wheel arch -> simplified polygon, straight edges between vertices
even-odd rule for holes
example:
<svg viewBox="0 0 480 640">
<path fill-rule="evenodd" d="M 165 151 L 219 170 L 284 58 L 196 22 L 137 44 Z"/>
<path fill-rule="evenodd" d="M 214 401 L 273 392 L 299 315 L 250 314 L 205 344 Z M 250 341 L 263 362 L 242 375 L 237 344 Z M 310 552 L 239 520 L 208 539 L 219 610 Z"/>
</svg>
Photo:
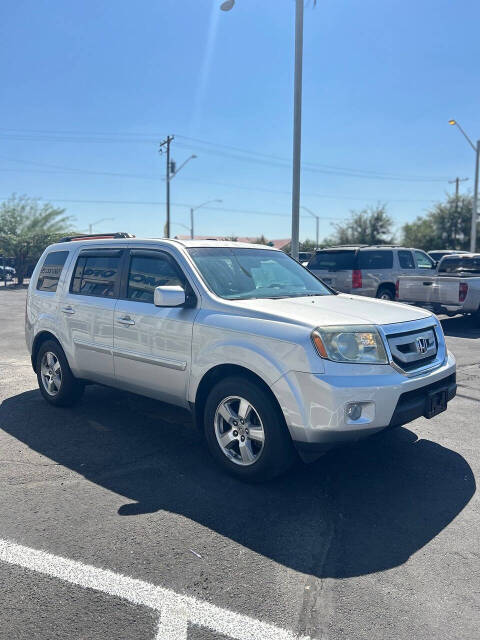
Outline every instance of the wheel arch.
<svg viewBox="0 0 480 640">
<path fill-rule="evenodd" d="M 35 337 L 32 345 L 31 358 L 32 367 L 35 373 L 37 373 L 37 369 L 36 365 L 37 357 L 39 350 L 42 344 L 48 340 L 53 340 L 63 349 L 60 342 L 56 336 L 50 331 L 45 330 L 38 333 Z"/>
<path fill-rule="evenodd" d="M 394 299 L 395 297 L 395 283 L 391 282 L 383 282 L 378 286 L 376 294 L 377 298 L 379 294 L 382 289 L 386 289 L 390 290 L 393 294 Z"/>
<path fill-rule="evenodd" d="M 239 376 L 247 379 L 259 386 L 271 397 L 288 432 L 284 415 L 279 402 L 275 394 L 266 381 L 253 371 L 241 365 L 224 363 L 217 365 L 208 370 L 203 376 L 197 388 L 195 398 L 192 409 L 196 426 L 203 432 L 203 422 L 205 406 L 209 392 L 218 381 L 230 377 Z"/>
</svg>

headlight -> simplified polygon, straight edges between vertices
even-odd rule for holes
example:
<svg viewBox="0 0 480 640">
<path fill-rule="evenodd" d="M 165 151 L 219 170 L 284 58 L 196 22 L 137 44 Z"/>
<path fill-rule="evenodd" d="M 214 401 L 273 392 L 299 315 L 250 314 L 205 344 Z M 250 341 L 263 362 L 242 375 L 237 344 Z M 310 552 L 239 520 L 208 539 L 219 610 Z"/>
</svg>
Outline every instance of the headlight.
<svg viewBox="0 0 480 640">
<path fill-rule="evenodd" d="M 366 326 L 336 326 L 325 328 L 317 328 L 312 333 L 312 340 L 319 355 L 323 358 L 338 362 L 388 364 L 387 354 L 381 336 L 375 327 L 368 325 Z"/>
</svg>

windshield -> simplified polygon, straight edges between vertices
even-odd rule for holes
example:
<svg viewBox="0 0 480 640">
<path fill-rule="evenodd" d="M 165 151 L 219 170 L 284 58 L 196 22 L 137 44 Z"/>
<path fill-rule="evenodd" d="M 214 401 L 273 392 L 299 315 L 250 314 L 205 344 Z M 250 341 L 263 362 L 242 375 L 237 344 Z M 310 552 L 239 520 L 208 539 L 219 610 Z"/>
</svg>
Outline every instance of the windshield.
<svg viewBox="0 0 480 640">
<path fill-rule="evenodd" d="M 292 297 L 332 295 L 332 291 L 298 263 L 283 252 L 270 250 L 221 247 L 193 248 L 188 250 L 207 285 L 214 293 L 223 298 L 228 299 L 283 298 Z"/>
</svg>

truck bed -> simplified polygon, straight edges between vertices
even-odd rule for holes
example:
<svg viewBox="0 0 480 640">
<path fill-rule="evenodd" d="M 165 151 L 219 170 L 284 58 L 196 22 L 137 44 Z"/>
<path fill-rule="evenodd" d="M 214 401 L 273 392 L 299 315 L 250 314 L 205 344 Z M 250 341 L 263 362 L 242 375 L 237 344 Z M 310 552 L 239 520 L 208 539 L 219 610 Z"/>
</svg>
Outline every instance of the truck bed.
<svg viewBox="0 0 480 640">
<path fill-rule="evenodd" d="M 476 312 L 480 306 L 480 276 L 472 276 L 466 273 L 457 275 L 441 274 L 418 276 L 401 276 L 398 280 L 398 300 L 402 302 L 416 303 L 421 305 L 428 304 L 440 311 L 443 307 L 448 311 L 455 311 L 459 313 Z"/>
</svg>

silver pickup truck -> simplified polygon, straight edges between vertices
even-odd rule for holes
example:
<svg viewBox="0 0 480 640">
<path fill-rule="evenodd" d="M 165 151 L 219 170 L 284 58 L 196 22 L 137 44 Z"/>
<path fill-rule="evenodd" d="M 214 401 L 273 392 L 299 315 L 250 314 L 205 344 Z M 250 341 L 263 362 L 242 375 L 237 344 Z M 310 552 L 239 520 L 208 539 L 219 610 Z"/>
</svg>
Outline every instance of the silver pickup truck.
<svg viewBox="0 0 480 640">
<path fill-rule="evenodd" d="M 463 254 L 446 256 L 440 260 L 436 274 L 417 276 L 407 276 L 399 277 L 396 288 L 396 297 L 399 301 L 432 307 L 435 313 L 444 313 L 451 316 L 459 314 L 474 314 L 480 323 L 480 254 Z"/>
</svg>

